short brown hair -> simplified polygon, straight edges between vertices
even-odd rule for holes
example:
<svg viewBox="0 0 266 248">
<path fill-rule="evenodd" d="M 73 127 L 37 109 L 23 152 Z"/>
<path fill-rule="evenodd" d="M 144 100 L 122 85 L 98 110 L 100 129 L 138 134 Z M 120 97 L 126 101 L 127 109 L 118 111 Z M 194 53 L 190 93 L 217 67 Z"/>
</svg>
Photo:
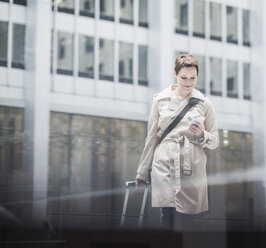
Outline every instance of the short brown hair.
<svg viewBox="0 0 266 248">
<path fill-rule="evenodd" d="M 197 71 L 197 74 L 198 76 L 199 66 L 197 59 L 192 55 L 190 54 L 182 54 L 178 56 L 175 61 L 175 70 L 176 74 L 184 67 L 195 67 Z"/>
</svg>

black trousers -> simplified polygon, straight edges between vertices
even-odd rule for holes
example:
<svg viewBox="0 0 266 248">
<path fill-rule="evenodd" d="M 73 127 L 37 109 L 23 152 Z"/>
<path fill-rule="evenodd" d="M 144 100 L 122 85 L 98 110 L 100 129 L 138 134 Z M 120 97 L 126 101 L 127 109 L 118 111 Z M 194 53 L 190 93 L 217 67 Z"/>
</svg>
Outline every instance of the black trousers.
<svg viewBox="0 0 266 248">
<path fill-rule="evenodd" d="M 185 214 L 175 211 L 177 210 L 173 207 L 163 207 L 162 209 L 161 224 L 163 229 L 172 230 L 173 230 L 174 226 L 174 224 L 181 229 L 183 229 L 183 228 L 188 230 L 193 227 L 193 223 L 196 217 L 205 215 L 203 214 Z M 173 222 L 175 221 L 176 223 Z"/>
</svg>

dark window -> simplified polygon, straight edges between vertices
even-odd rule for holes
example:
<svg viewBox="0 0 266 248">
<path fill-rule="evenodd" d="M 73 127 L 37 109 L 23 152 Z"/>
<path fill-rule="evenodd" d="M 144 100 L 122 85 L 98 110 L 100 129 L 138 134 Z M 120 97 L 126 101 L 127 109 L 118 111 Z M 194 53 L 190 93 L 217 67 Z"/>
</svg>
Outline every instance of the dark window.
<svg viewBox="0 0 266 248">
<path fill-rule="evenodd" d="M 7 58 L 8 40 L 8 24 L 9 23 L 0 21 L 0 66 L 7 66 Z"/>
<path fill-rule="evenodd" d="M 24 59 L 25 53 L 25 25 L 17 24 L 13 24 L 13 35 L 12 54 L 12 66 L 13 68 L 24 69 L 25 67 L 25 63 Z"/>
<path fill-rule="evenodd" d="M 26 6 L 27 5 L 27 1 L 25 0 L 14 0 L 13 3 L 16 4 L 22 5 Z"/>
</svg>

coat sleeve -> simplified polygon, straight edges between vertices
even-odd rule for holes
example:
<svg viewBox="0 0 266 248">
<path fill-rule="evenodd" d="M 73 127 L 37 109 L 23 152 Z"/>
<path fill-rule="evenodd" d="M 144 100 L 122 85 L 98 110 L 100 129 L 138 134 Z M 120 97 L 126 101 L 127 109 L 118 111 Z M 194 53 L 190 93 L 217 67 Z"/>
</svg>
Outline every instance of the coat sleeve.
<svg viewBox="0 0 266 248">
<path fill-rule="evenodd" d="M 219 144 L 219 137 L 217 125 L 216 116 L 214 108 L 212 104 L 209 99 L 205 99 L 205 122 L 204 139 L 200 144 L 202 148 L 206 148 L 213 149 L 217 148 Z"/>
<path fill-rule="evenodd" d="M 158 100 L 154 97 L 151 110 L 149 117 L 147 129 L 147 136 L 145 140 L 145 143 L 143 151 L 140 159 L 139 164 L 137 171 L 137 175 L 136 178 L 141 179 L 145 181 L 147 180 L 148 176 L 149 169 L 152 162 L 155 149 L 159 141 L 159 137 L 157 136 L 158 126 L 159 113 L 158 108 Z"/>
</svg>

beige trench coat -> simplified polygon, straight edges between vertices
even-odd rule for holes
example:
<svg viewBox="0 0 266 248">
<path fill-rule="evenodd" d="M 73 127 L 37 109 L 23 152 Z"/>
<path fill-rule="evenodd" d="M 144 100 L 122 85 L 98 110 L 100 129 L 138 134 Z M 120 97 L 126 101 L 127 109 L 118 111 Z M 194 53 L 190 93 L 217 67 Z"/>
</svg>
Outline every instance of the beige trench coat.
<svg viewBox="0 0 266 248">
<path fill-rule="evenodd" d="M 206 165 L 207 159 L 205 154 L 203 148 L 215 149 L 219 144 L 219 139 L 215 113 L 212 103 L 199 91 L 195 89 L 191 92 L 185 100 L 181 102 L 177 99 L 175 92 L 177 85 L 174 84 L 154 96 L 152 107 L 148 123 L 148 132 L 145 141 L 145 145 L 140 160 L 136 178 L 147 180 L 150 165 L 152 164 L 151 180 L 152 186 L 152 207 L 175 207 L 178 212 L 190 214 L 197 214 L 208 210 L 208 201 L 207 182 Z M 194 97 L 202 100 L 190 109 L 177 126 L 166 136 L 162 142 L 158 145 L 159 138 L 163 132 L 174 119 L 178 115 L 188 102 L 190 97 Z M 189 130 L 190 120 L 193 118 L 203 118 L 204 136 L 205 137 L 202 143 L 198 141 L 196 135 Z M 191 169 L 192 175 L 185 174 Z"/>
</svg>

